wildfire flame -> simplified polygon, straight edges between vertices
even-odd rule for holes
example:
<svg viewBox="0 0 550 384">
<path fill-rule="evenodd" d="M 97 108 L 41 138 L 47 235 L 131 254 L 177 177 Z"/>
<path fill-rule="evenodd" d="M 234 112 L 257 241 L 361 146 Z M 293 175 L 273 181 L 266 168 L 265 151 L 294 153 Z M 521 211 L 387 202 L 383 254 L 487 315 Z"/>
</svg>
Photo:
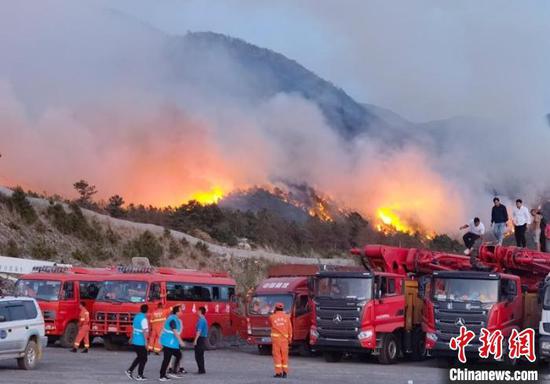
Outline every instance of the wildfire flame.
<svg viewBox="0 0 550 384">
<path fill-rule="evenodd" d="M 224 193 L 220 186 L 214 186 L 210 191 L 202 192 L 196 192 L 191 196 L 190 200 L 196 200 L 199 204 L 203 205 L 216 204 L 224 197 Z"/>
<path fill-rule="evenodd" d="M 415 231 L 413 227 L 404 220 L 400 218 L 394 209 L 386 207 L 382 207 L 377 210 L 376 216 L 378 220 L 380 220 L 376 227 L 379 231 L 383 232 L 387 232 L 392 230 L 409 234 L 413 234 Z"/>
</svg>

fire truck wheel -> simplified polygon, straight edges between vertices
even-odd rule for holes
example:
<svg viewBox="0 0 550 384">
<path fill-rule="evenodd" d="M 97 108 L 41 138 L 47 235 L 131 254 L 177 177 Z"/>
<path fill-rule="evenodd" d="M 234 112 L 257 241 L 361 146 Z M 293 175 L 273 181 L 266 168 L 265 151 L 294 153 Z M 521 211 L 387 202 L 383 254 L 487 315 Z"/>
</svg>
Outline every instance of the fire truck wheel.
<svg viewBox="0 0 550 384">
<path fill-rule="evenodd" d="M 59 339 L 59 337 L 57 336 L 49 336 L 47 337 L 48 341 L 48 346 L 53 346 Z"/>
<path fill-rule="evenodd" d="M 68 323 L 63 334 L 60 339 L 60 343 L 63 348 L 72 348 L 78 332 L 78 327 L 76 323 L 75 322 L 71 322 L 69 323 Z"/>
<path fill-rule="evenodd" d="M 311 345 L 309 343 L 309 339 L 306 339 L 304 342 L 300 343 L 298 351 L 301 357 L 311 357 L 312 355 Z"/>
<path fill-rule="evenodd" d="M 343 353 L 339 352 L 325 352 L 323 355 L 326 362 L 334 363 L 339 362 L 341 361 L 343 357 Z"/>
<path fill-rule="evenodd" d="M 18 366 L 20 369 L 29 370 L 34 369 L 37 363 L 38 359 L 40 355 L 40 350 L 38 344 L 33 340 L 29 340 L 29 341 L 25 349 L 24 356 L 17 359 Z"/>
<path fill-rule="evenodd" d="M 382 341 L 381 349 L 379 354 L 378 359 L 381 364 L 392 364 L 396 362 L 399 356 L 399 345 L 397 339 L 394 334 L 388 333 L 383 336 Z"/>
<path fill-rule="evenodd" d="M 223 338 L 221 330 L 219 326 L 213 325 L 209 331 L 208 340 L 208 348 L 211 349 L 215 349 L 220 347 L 222 342 Z"/>
<path fill-rule="evenodd" d="M 258 350 L 259 354 L 264 356 L 271 355 L 272 353 L 271 346 L 267 345 L 258 345 Z"/>
</svg>

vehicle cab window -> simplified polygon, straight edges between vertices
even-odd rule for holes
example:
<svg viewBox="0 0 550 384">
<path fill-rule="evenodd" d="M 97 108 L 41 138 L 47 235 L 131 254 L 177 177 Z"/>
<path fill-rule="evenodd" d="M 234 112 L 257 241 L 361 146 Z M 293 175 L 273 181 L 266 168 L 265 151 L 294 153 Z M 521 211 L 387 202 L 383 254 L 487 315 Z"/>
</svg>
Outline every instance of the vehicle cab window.
<svg viewBox="0 0 550 384">
<path fill-rule="evenodd" d="M 70 281 L 67 281 L 63 283 L 63 287 L 62 300 L 73 300 L 75 297 L 74 286 L 74 282 Z"/>
<path fill-rule="evenodd" d="M 308 303 L 309 299 L 307 295 L 301 295 L 296 298 L 296 302 L 295 311 L 296 316 L 300 316 L 310 311 L 309 310 Z"/>
<path fill-rule="evenodd" d="M 150 287 L 149 296 L 149 301 L 156 301 L 161 300 L 161 290 L 160 283 L 152 283 Z"/>
</svg>

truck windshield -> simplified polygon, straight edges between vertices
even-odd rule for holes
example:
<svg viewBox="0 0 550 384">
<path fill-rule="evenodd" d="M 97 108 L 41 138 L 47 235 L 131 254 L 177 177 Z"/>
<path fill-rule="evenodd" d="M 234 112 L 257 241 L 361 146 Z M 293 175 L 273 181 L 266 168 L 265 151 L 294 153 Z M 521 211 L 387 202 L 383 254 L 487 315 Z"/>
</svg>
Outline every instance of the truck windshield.
<svg viewBox="0 0 550 384">
<path fill-rule="evenodd" d="M 18 280 L 16 287 L 16 291 L 18 296 L 26 296 L 34 298 L 40 301 L 55 301 L 59 299 L 59 295 L 60 291 L 61 283 L 60 281 L 36 280 Z"/>
<path fill-rule="evenodd" d="M 146 295 L 148 286 L 148 282 L 136 281 L 104 281 L 97 295 L 97 301 L 127 302 L 136 303 L 144 303 L 146 299 Z"/>
<path fill-rule="evenodd" d="M 550 285 L 549 285 L 545 288 L 543 304 L 544 309 L 550 309 Z"/>
<path fill-rule="evenodd" d="M 337 277 L 321 277 L 316 280 L 315 289 L 315 297 L 328 297 L 336 299 L 349 298 L 361 300 L 368 300 L 372 298 L 372 278 L 359 278 Z"/>
<path fill-rule="evenodd" d="M 482 303 L 494 303 L 498 301 L 499 284 L 498 280 L 465 279 L 457 278 L 435 278 L 433 284 L 433 299 L 437 301 L 450 301 L 459 302 L 478 301 Z"/>
<path fill-rule="evenodd" d="M 249 314 L 254 315 L 268 315 L 272 314 L 277 303 L 283 303 L 284 307 L 284 310 L 287 314 L 291 310 L 293 301 L 292 295 L 284 294 L 279 295 L 259 295 L 253 296 L 250 302 L 249 309 Z"/>
</svg>

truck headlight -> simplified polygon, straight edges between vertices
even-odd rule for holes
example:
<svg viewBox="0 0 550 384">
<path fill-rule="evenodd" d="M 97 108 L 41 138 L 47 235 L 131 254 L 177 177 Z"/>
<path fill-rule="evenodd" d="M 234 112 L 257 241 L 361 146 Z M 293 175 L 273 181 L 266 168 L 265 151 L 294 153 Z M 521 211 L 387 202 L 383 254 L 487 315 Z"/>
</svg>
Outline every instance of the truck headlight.
<svg viewBox="0 0 550 384">
<path fill-rule="evenodd" d="M 541 349 L 544 350 L 550 350 L 550 341 L 543 341 L 541 344 Z"/>
<path fill-rule="evenodd" d="M 370 328 L 369 330 L 363 331 L 359 333 L 358 338 L 361 340 L 365 339 L 369 339 L 373 336 L 373 332 Z"/>
<path fill-rule="evenodd" d="M 314 338 L 318 338 L 319 337 L 319 333 L 318 332 L 315 328 L 311 328 L 310 331 L 310 336 Z"/>
<path fill-rule="evenodd" d="M 426 334 L 426 338 L 434 342 L 436 342 L 438 338 L 436 334 L 434 333 L 429 332 L 427 333 Z"/>
</svg>

